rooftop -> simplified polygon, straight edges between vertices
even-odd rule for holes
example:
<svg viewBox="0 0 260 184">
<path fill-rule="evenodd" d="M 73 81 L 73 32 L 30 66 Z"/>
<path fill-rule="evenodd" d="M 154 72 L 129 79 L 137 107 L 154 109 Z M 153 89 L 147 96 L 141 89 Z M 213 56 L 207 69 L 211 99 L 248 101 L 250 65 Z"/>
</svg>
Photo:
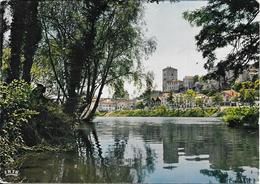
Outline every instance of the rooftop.
<svg viewBox="0 0 260 184">
<path fill-rule="evenodd" d="M 237 96 L 238 96 L 241 94 L 237 92 L 236 91 L 232 89 L 230 90 L 226 90 L 222 92 L 224 95 L 232 97 Z"/>
<path fill-rule="evenodd" d="M 168 69 L 173 70 L 177 70 L 177 69 L 169 66 L 165 68 L 164 67 L 163 71 L 166 70 L 170 70 Z"/>
<path fill-rule="evenodd" d="M 193 79 L 195 77 L 193 76 L 185 76 L 184 79 Z"/>
</svg>

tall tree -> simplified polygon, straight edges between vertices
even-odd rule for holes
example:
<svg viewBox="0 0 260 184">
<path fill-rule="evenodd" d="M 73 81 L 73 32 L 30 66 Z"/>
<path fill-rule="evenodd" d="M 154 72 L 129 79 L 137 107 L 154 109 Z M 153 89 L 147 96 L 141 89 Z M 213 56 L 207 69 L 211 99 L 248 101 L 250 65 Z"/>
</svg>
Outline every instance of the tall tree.
<svg viewBox="0 0 260 184">
<path fill-rule="evenodd" d="M 112 86 L 114 91 L 113 96 L 114 99 L 122 98 L 127 99 L 129 98 L 129 93 L 128 93 L 126 89 L 125 91 L 124 85 L 124 81 L 122 80 L 116 80 L 111 84 Z"/>
<path fill-rule="evenodd" d="M 154 42 L 149 40 L 144 39 L 140 26 L 142 7 L 142 2 L 133 0 L 129 1 L 114 1 L 110 0 L 90 1 L 79 1 L 75 2 L 61 1 L 42 3 L 41 12 L 41 20 L 44 28 L 45 42 L 41 45 L 48 50 L 48 54 L 49 60 L 53 67 L 53 73 L 56 73 L 56 80 L 62 90 L 63 94 L 66 98 L 66 104 L 65 108 L 68 113 L 73 113 L 77 110 L 79 102 L 85 107 L 89 108 L 89 118 L 93 115 L 96 109 L 103 90 L 105 85 L 109 85 L 116 80 L 131 79 L 137 81 L 142 73 L 141 60 L 153 51 L 155 46 Z"/>
<path fill-rule="evenodd" d="M 27 83 L 31 82 L 31 70 L 35 53 L 39 42 L 41 38 L 41 28 L 40 23 L 38 19 L 38 4 L 39 4 L 38 0 L 33 0 L 35 1 L 29 1 L 27 2 L 25 19 L 24 38 L 24 45 L 23 49 L 24 55 L 25 60 L 24 58 L 22 77 Z"/>
<path fill-rule="evenodd" d="M 25 10 L 26 2 L 18 0 L 10 0 L 10 5 L 12 13 L 11 33 L 10 36 L 10 44 L 11 52 L 10 65 L 8 71 L 8 75 L 6 80 L 9 84 L 13 79 L 19 79 L 20 77 L 21 63 L 21 55 L 23 39 L 24 30 L 25 26 L 24 25 L 25 16 L 26 8 Z"/>
<path fill-rule="evenodd" d="M 11 28 L 10 39 L 10 43 L 11 53 L 6 82 L 10 83 L 13 79 L 23 79 L 27 82 L 31 82 L 31 69 L 33 62 L 33 58 L 37 48 L 37 45 L 41 38 L 41 31 L 39 23 L 37 16 L 38 16 L 38 4 L 39 4 L 38 0 L 28 1 L 10 0 L 10 7 L 12 14 Z M 22 62 L 22 55 L 25 58 Z"/>
<path fill-rule="evenodd" d="M 2 1 L 0 4 L 0 70 L 1 70 L 3 62 L 2 60 L 3 56 L 3 48 L 4 38 L 4 34 L 7 30 L 7 21 L 5 17 L 4 18 L 5 12 L 5 11 L 7 3 L 6 1 Z"/>
<path fill-rule="evenodd" d="M 207 69 L 211 69 L 216 66 L 216 70 L 212 73 L 225 77 L 225 72 L 223 71 L 233 70 L 235 79 L 244 69 L 253 64 L 258 68 L 259 62 L 259 23 L 255 20 L 259 12 L 259 3 L 255 0 L 209 0 L 207 6 L 194 11 L 184 13 L 184 18 L 189 21 L 192 25 L 201 26 L 202 28 L 199 34 L 195 38 L 197 42 L 198 50 L 202 52 L 203 56 L 207 61 L 204 66 Z M 224 47 L 230 50 L 225 59 L 220 61 L 219 63 L 215 65 L 215 61 L 217 61 L 216 52 L 219 49 Z M 215 75 L 211 76 L 215 78 Z"/>
</svg>

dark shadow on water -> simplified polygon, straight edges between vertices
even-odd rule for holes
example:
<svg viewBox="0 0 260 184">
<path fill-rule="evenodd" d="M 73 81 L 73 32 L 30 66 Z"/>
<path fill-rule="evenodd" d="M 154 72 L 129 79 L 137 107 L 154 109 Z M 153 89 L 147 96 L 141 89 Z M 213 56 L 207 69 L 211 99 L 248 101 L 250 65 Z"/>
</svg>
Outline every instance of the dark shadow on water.
<svg viewBox="0 0 260 184">
<path fill-rule="evenodd" d="M 203 169 L 199 172 L 205 175 L 212 177 L 215 177 L 219 183 L 256 183 L 257 180 L 255 178 L 251 178 L 244 175 L 243 174 L 244 170 L 240 168 L 235 170 L 236 174 L 234 177 L 229 176 L 227 172 L 219 170 L 211 170 Z"/>
</svg>

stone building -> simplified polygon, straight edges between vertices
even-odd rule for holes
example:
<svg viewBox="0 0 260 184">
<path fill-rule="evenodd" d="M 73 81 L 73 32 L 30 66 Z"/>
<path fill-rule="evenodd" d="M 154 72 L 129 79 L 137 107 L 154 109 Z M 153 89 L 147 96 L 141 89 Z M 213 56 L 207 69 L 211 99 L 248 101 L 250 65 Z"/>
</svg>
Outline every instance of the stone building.
<svg viewBox="0 0 260 184">
<path fill-rule="evenodd" d="M 136 108 L 135 107 L 136 101 L 135 99 L 129 100 L 131 99 L 117 99 L 105 98 L 101 98 L 99 102 L 97 110 L 100 111 L 109 112 L 117 110 L 132 109 Z"/>
<path fill-rule="evenodd" d="M 117 104 L 112 99 L 108 98 L 104 98 L 100 99 L 97 110 L 99 111 L 103 111 L 107 112 L 114 111 L 116 110 L 116 106 Z"/>
<path fill-rule="evenodd" d="M 183 80 L 183 84 L 185 89 L 187 90 L 188 89 L 192 89 L 194 86 L 194 81 L 193 76 L 185 76 Z"/>
<path fill-rule="evenodd" d="M 172 80 L 173 81 L 177 80 L 177 69 L 170 67 L 166 67 L 168 68 L 164 68 L 163 71 L 163 84 L 162 89 L 163 87 L 163 92 L 171 91 L 169 84 Z"/>
</svg>

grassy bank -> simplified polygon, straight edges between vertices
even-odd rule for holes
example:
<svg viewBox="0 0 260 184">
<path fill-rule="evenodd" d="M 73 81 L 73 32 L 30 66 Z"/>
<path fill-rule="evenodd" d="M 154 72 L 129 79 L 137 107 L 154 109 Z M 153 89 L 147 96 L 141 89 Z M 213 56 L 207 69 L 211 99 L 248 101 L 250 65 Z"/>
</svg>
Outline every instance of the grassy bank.
<svg viewBox="0 0 260 184">
<path fill-rule="evenodd" d="M 106 113 L 97 112 L 97 116 L 102 116 L 121 117 L 209 117 L 211 116 L 219 110 L 216 108 L 200 108 L 180 109 L 168 109 L 164 106 L 159 106 L 151 109 L 147 109 L 123 110 L 122 110 Z"/>
<path fill-rule="evenodd" d="M 249 106 L 243 107 L 226 107 L 219 113 L 219 109 L 214 107 L 210 108 L 201 108 L 179 109 L 168 109 L 164 106 L 160 106 L 154 108 L 148 109 L 122 110 L 105 113 L 106 112 L 97 112 L 95 116 L 121 117 L 209 117 L 217 114 L 218 118 L 219 117 L 231 127 L 239 127 L 258 128 L 259 114 L 259 107 L 247 107 Z"/>
<path fill-rule="evenodd" d="M 241 127 L 254 128 L 258 128 L 259 118 L 259 108 L 255 106 L 251 106 L 253 107 L 233 107 L 225 108 L 221 114 L 219 115 L 222 117 L 223 121 L 227 123 L 228 126 L 233 127 Z"/>
<path fill-rule="evenodd" d="M 29 151 L 42 151 L 51 150 L 55 151 L 60 150 L 66 150 L 73 146 L 73 120 L 62 112 L 61 107 L 50 100 L 43 97 L 41 93 L 22 81 L 15 81 L 9 84 L 0 83 L 0 157 L 0 168 L 4 168 L 8 165 L 9 166 L 16 160 L 17 156 Z"/>
</svg>

